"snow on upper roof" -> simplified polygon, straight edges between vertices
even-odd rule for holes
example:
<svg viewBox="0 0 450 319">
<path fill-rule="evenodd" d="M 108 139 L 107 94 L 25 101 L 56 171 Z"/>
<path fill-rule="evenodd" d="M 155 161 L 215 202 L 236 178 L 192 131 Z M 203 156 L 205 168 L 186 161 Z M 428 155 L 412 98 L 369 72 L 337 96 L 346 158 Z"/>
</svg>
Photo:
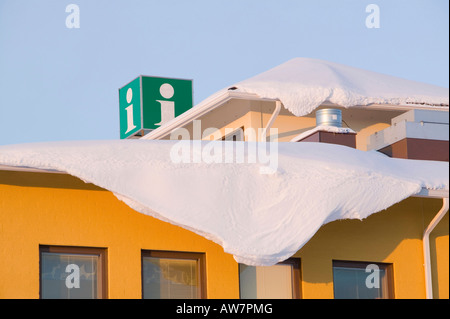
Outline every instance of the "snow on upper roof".
<svg viewBox="0 0 450 319">
<path fill-rule="evenodd" d="M 344 107 L 365 106 L 372 104 L 403 105 L 424 105 L 436 107 L 449 107 L 449 89 L 413 81 L 322 60 L 307 58 L 295 58 L 281 65 L 248 79 L 235 84 L 232 88 L 238 91 L 256 94 L 263 98 L 279 99 L 287 109 L 297 116 L 303 116 L 312 112 L 323 103 L 327 102 Z"/>
<path fill-rule="evenodd" d="M 276 147 L 276 163 L 268 163 L 277 170 L 272 174 L 262 174 L 260 169 L 267 166 L 267 161 L 253 161 L 257 144 L 249 142 L 140 140 L 61 142 L 0 146 L 0 165 L 27 167 L 62 171 L 111 191 L 121 200 L 135 210 L 192 231 L 219 244 L 239 262 L 251 265 L 271 265 L 288 258 L 298 251 L 318 230 L 322 225 L 335 220 L 352 218 L 363 219 L 421 191 L 422 187 L 449 190 L 449 167 L 447 162 L 420 161 L 390 158 L 377 152 L 366 152 L 338 145 L 318 143 L 266 143 L 272 147 Z M 177 146 L 189 147 L 192 158 L 204 153 L 209 147 L 223 147 L 223 156 L 217 161 L 180 162 L 174 159 L 174 151 Z M 226 162 L 226 153 L 239 145 L 245 150 L 240 161 Z M 45 213 L 38 210 L 32 214 Z"/>
<path fill-rule="evenodd" d="M 167 135 L 173 130 L 184 125 L 216 108 L 224 105 L 231 99 L 257 99 L 280 100 L 286 109 L 290 110 L 295 116 L 303 116 L 312 112 L 322 104 L 327 102 L 345 107 L 364 106 L 372 104 L 405 106 L 405 111 L 418 107 L 448 110 L 449 100 L 449 89 L 403 79 L 339 64 L 310 58 L 295 58 L 279 66 L 248 79 L 222 89 L 216 92 L 189 110 L 176 117 L 164 125 L 145 135 L 142 139 L 157 139 Z"/>
</svg>

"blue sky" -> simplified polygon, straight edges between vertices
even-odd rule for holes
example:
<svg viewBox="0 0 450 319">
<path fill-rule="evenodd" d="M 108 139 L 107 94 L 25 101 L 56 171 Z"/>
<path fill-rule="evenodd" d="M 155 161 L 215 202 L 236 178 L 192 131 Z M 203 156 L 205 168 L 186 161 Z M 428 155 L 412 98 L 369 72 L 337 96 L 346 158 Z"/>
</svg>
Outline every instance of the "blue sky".
<svg viewBox="0 0 450 319">
<path fill-rule="evenodd" d="M 322 59 L 445 87 L 449 87 L 449 2 L 445 0 L 367 0 L 318 0 L 313 1 L 289 0 L 114 0 L 0 0 L 0 145 L 7 144 L 68 140 L 119 139 L 118 88 L 141 74 L 157 76 L 193 79 L 195 105 L 222 88 L 265 71 L 295 57 L 306 57 Z M 366 6 L 373 3 L 380 7 L 380 29 L 366 28 Z M 66 28 L 66 6 L 72 3 L 80 7 L 80 28 Z"/>
</svg>

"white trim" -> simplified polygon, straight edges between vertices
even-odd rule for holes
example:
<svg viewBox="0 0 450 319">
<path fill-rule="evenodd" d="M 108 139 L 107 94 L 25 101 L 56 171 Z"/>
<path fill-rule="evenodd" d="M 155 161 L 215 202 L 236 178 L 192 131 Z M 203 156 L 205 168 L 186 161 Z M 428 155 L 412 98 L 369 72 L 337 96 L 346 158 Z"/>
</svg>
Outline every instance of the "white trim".
<svg viewBox="0 0 450 319">
<path fill-rule="evenodd" d="M 423 241 L 424 263 L 424 269 L 426 285 L 426 299 L 433 299 L 433 291 L 432 274 L 431 263 L 430 248 L 430 244 L 429 237 L 431 233 L 439 223 L 446 214 L 449 208 L 449 199 L 447 195 L 447 198 L 443 198 L 443 203 L 442 207 L 433 219 L 425 230 L 423 234 Z"/>
<path fill-rule="evenodd" d="M 282 103 L 280 101 L 276 101 L 276 106 L 274 111 L 266 126 L 261 134 L 260 139 L 260 141 L 266 141 L 267 139 L 267 133 L 275 121 L 278 116 L 280 112 L 282 107 Z"/>
<path fill-rule="evenodd" d="M 448 190 L 438 189 L 432 189 L 422 188 L 420 192 L 412 196 L 412 197 L 416 197 L 435 198 L 448 198 L 449 196 L 449 192 Z"/>
<path fill-rule="evenodd" d="M 187 124 L 202 115 L 207 113 L 219 105 L 224 103 L 229 100 L 228 94 L 222 94 L 204 103 L 201 103 L 193 108 L 187 111 L 163 125 L 149 133 L 140 138 L 143 139 L 152 139 L 156 140 L 161 138 L 169 134 L 173 130 L 181 127 Z"/>
<path fill-rule="evenodd" d="M 449 112 L 447 111 L 441 110 L 411 110 L 393 118 L 391 121 L 391 125 L 395 125 L 399 123 L 407 121 L 408 122 L 424 123 L 445 124 L 449 125 Z"/>
<path fill-rule="evenodd" d="M 63 174 L 67 174 L 66 172 L 50 169 L 40 169 L 28 167 L 16 166 L 0 165 L 0 171 L 7 171 L 26 172 L 44 173 Z"/>
<path fill-rule="evenodd" d="M 360 106 L 354 106 L 364 108 L 375 110 L 384 110 L 399 111 L 420 110 L 426 110 L 445 111 L 449 112 L 449 106 L 447 105 L 437 106 L 431 105 L 409 104 L 389 105 L 391 104 L 368 104 L 370 105 Z"/>
<path fill-rule="evenodd" d="M 368 150 L 379 150 L 390 145 L 407 138 L 421 139 L 445 141 L 449 140 L 449 124 L 432 123 L 420 122 L 421 123 L 404 121 L 398 123 L 383 130 L 376 132 L 368 137 L 368 144 L 367 146 Z"/>
<path fill-rule="evenodd" d="M 258 95 L 250 93 L 236 92 L 227 90 L 225 91 L 219 92 L 194 107 L 168 122 L 164 125 L 140 138 L 143 139 L 159 139 L 164 137 L 171 133 L 175 129 L 179 128 L 204 115 L 232 99 L 262 100 L 263 101 L 276 101 L 278 100 L 260 98 Z"/>
</svg>

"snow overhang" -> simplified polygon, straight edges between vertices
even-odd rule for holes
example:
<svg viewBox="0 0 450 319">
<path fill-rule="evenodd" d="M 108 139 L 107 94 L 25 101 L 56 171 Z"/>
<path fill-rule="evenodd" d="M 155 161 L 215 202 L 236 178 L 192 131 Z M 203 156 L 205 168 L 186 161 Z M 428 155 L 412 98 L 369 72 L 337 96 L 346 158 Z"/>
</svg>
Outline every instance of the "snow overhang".
<svg viewBox="0 0 450 319">
<path fill-rule="evenodd" d="M 378 105 L 423 107 L 448 110 L 449 104 L 449 89 L 442 87 L 404 79 L 379 73 L 322 60 L 306 58 L 296 58 L 253 77 L 240 82 L 234 85 L 235 90 L 241 92 L 254 93 L 263 98 L 279 99 L 290 112 L 297 116 L 303 116 L 312 112 L 321 105 L 327 102 L 347 108 L 361 106 Z"/>
<path fill-rule="evenodd" d="M 31 167 L 16 166 L 0 165 L 0 171 L 22 172 L 39 173 L 61 174 L 70 175 L 70 174 L 66 172 L 53 169 L 39 169 Z M 449 198 L 449 190 L 443 189 L 430 189 L 422 187 L 419 193 L 411 195 L 411 197 L 432 198 Z"/>
<path fill-rule="evenodd" d="M 366 152 L 338 145 L 319 143 L 265 143 L 266 146 L 276 147 L 276 166 L 271 174 L 262 174 L 261 169 L 273 163 L 250 162 L 251 142 L 196 141 L 202 147 L 218 146 L 232 148 L 238 143 L 247 148 L 242 162 L 228 163 L 222 157 L 222 162 L 186 162 L 173 160 L 174 148 L 194 145 L 194 141 L 158 141 L 135 139 L 129 140 L 41 143 L 0 146 L 0 161 L 1 169 L 49 173 L 64 172 L 109 191 L 136 211 L 185 228 L 219 244 L 239 262 L 250 265 L 272 265 L 288 258 L 297 252 L 326 223 L 341 219 L 364 219 L 411 196 L 438 198 L 449 196 L 448 162 L 408 160 L 390 158 L 377 152 Z"/>
</svg>

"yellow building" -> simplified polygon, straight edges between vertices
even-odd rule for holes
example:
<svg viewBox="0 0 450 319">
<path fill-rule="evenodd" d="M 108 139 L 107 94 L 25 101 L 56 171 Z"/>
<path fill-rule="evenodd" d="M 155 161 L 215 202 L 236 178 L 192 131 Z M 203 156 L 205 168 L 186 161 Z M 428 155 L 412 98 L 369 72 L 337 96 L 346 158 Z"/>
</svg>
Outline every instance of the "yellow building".
<svg viewBox="0 0 450 319">
<path fill-rule="evenodd" d="M 449 245 L 448 188 L 423 190 L 384 210 L 373 214 L 363 220 L 341 219 L 324 224 L 304 246 L 290 258 L 273 266 L 251 266 L 240 264 L 218 244 L 183 227 L 137 212 L 115 196 L 111 191 L 61 171 L 4 164 L 0 159 L 0 298 L 206 298 L 210 299 L 281 298 L 399 298 L 449 298 Z M 421 104 L 373 104 L 350 108 L 327 102 L 303 116 L 294 115 L 280 100 L 233 89 L 223 91 L 147 134 L 143 139 L 169 139 L 174 129 L 185 128 L 195 138 L 195 124 L 201 123 L 202 128 L 215 128 L 200 138 L 249 141 L 257 136 L 248 134 L 250 128 L 270 137 L 270 128 L 277 128 L 276 141 L 298 143 L 318 142 L 338 144 L 364 151 L 377 150 L 393 157 L 448 162 L 448 104 L 438 107 Z M 337 110 L 349 130 L 339 129 L 335 131 L 316 129 L 317 110 Z M 401 125 L 414 125 L 413 133 Z M 430 131 L 418 131 L 422 127 Z"/>
</svg>

